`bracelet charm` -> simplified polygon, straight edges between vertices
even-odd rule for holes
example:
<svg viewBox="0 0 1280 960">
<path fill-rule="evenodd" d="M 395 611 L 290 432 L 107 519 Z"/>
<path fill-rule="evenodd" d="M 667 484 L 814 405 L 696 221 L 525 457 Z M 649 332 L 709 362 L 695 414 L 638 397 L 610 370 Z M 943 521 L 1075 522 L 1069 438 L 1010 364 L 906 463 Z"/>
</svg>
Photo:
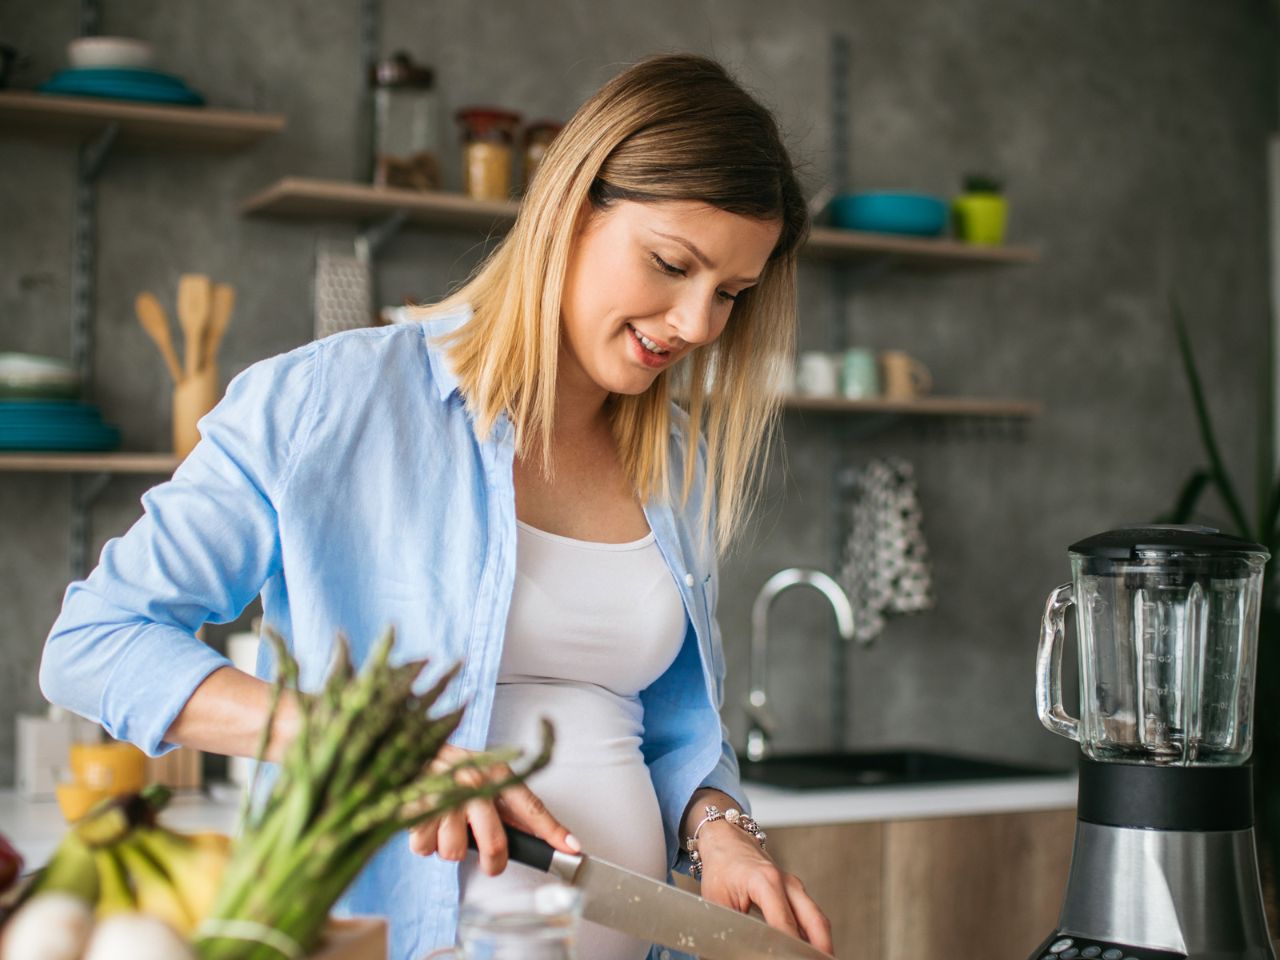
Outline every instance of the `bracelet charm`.
<svg viewBox="0 0 1280 960">
<path fill-rule="evenodd" d="M 698 834 L 705 824 L 722 819 L 738 827 L 755 839 L 761 850 L 765 850 L 766 832 L 760 830 L 756 820 L 734 808 L 721 812 L 715 804 L 705 806 L 704 817 L 699 823 L 691 836 L 686 839 L 686 849 L 690 856 L 692 877 L 701 880 L 702 870 L 702 860 L 698 847 Z"/>
</svg>

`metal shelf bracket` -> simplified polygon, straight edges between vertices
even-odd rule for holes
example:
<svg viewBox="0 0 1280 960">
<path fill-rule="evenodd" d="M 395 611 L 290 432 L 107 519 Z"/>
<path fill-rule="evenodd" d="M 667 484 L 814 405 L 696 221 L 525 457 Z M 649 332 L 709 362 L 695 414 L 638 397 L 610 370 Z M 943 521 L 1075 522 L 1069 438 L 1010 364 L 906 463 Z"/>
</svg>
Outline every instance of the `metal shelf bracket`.
<svg viewBox="0 0 1280 960">
<path fill-rule="evenodd" d="M 405 210 L 398 210 L 358 234 L 355 242 L 357 255 L 365 264 L 371 264 L 377 257 L 380 251 L 408 221 L 409 213 Z"/>
<path fill-rule="evenodd" d="M 69 552 L 71 580 L 81 580 L 87 576 L 89 568 L 88 548 L 91 536 L 91 508 L 111 480 L 111 474 L 103 473 L 72 475 L 71 514 L 69 528 Z"/>
</svg>

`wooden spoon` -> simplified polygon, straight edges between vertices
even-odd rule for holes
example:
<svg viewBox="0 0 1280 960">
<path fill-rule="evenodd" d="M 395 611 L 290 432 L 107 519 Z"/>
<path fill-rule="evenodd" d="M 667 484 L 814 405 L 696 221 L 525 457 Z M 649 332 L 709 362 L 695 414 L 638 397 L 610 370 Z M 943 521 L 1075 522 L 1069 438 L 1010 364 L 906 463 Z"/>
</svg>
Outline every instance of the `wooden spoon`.
<svg viewBox="0 0 1280 960">
<path fill-rule="evenodd" d="M 220 343 L 227 329 L 235 301 L 236 291 L 232 285 L 219 283 L 214 286 L 211 322 L 206 332 L 206 339 L 200 369 L 211 366 L 215 363 Z"/>
<path fill-rule="evenodd" d="M 179 278 L 178 297 L 178 317 L 184 334 L 185 374 L 189 377 L 195 376 L 199 369 L 205 329 L 208 325 L 212 294 L 209 276 L 194 274 L 184 274 Z"/>
<path fill-rule="evenodd" d="M 173 345 L 170 324 L 162 306 L 152 293 L 145 291 L 138 295 L 135 301 L 135 310 L 140 324 L 159 349 L 175 382 L 179 383 L 184 379 Z"/>
</svg>

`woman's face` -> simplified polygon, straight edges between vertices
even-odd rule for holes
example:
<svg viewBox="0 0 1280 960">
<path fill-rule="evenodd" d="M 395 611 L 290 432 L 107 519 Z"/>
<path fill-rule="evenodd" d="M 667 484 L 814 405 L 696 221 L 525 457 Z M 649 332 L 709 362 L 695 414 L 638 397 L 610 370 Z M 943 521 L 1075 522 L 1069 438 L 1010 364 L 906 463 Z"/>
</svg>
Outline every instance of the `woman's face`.
<svg viewBox="0 0 1280 960">
<path fill-rule="evenodd" d="M 762 221 L 727 212 L 700 201 L 616 202 L 607 211 L 593 212 L 576 239 L 571 253 L 562 305 L 561 386 L 597 387 L 608 392 L 633 395 L 644 392 L 659 374 L 696 348 L 713 342 L 731 321 L 733 298 L 757 282 L 781 233 L 780 220 Z"/>
</svg>

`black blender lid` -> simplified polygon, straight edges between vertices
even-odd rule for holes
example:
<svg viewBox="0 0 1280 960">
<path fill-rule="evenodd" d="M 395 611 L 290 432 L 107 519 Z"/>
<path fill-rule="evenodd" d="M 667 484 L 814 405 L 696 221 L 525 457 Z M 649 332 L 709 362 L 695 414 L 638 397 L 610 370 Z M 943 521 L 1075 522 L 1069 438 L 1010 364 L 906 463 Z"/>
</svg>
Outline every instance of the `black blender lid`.
<svg viewBox="0 0 1280 960">
<path fill-rule="evenodd" d="M 1222 555 L 1260 555 L 1269 557 L 1269 551 L 1261 545 L 1245 539 L 1222 533 L 1213 527 L 1190 525 L 1153 525 L 1120 528 L 1100 533 L 1077 542 L 1068 548 L 1070 553 L 1091 557 L 1114 559 L 1136 558 L 1139 554 L 1164 553 L 1182 553 Z"/>
</svg>

